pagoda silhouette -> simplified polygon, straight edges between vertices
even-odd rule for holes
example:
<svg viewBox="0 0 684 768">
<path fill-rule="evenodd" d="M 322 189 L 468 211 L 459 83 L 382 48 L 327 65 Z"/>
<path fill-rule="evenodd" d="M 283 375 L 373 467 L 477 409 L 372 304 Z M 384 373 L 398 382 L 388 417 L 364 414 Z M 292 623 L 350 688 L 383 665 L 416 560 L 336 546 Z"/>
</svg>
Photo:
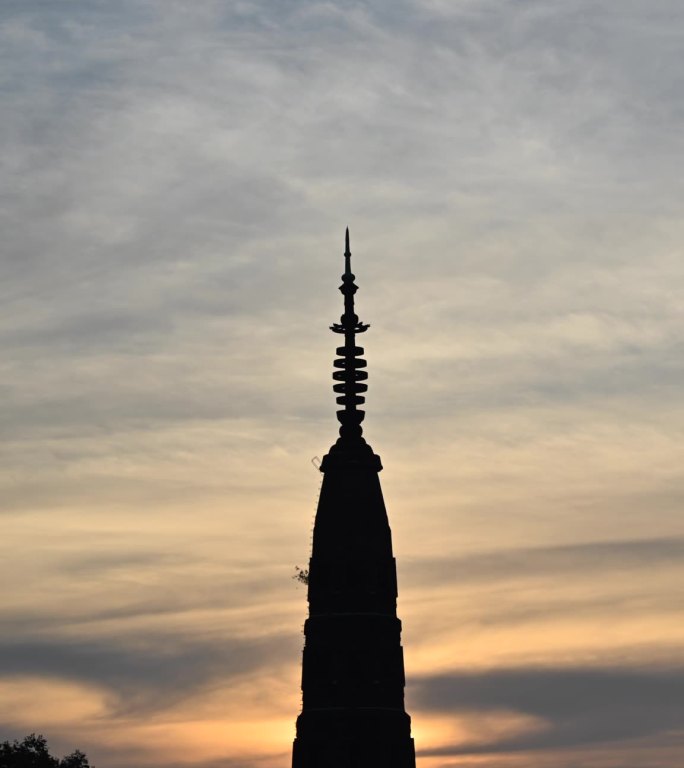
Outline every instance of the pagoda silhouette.
<svg viewBox="0 0 684 768">
<path fill-rule="evenodd" d="M 303 707 L 298 717 L 292 764 L 293 768 L 415 768 L 415 750 L 410 728 L 410 718 L 404 707 L 405 678 L 401 640 L 401 623 L 396 614 L 397 584 L 390 530 L 378 474 L 382 468 L 380 459 L 361 435 L 367 376 L 363 347 L 356 346 L 356 336 L 369 328 L 354 313 L 355 277 L 352 273 L 348 228 L 346 232 L 345 269 L 340 290 L 344 297 L 344 314 L 330 329 L 344 337 L 344 345 L 338 347 L 333 376 L 338 405 L 339 437 L 320 464 L 323 479 L 316 515 L 308 580 L 309 616 L 305 623 L 302 679 Z"/>
</svg>

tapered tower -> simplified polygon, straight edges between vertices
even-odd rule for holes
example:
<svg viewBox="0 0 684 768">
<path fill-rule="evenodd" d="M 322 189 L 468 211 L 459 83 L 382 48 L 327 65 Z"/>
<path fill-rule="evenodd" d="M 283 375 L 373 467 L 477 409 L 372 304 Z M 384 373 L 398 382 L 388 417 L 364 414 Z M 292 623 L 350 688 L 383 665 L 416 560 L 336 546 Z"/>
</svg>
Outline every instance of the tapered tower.
<svg viewBox="0 0 684 768">
<path fill-rule="evenodd" d="M 308 588 L 309 616 L 306 622 L 302 680 L 303 706 L 297 721 L 297 732 L 293 750 L 293 768 L 415 768 L 415 755 L 409 717 L 404 708 L 404 675 L 403 652 L 400 640 L 401 624 L 396 613 L 397 584 L 390 529 L 378 475 L 382 468 L 380 459 L 362 437 L 363 406 L 367 375 L 363 348 L 356 345 L 356 336 L 370 327 L 360 321 L 354 310 L 355 278 L 351 271 L 351 256 L 347 229 L 341 290 L 344 297 L 344 314 L 330 329 L 344 338 L 344 345 L 338 347 L 333 376 L 338 405 L 339 437 L 319 466 L 324 476 L 316 515 Z"/>
</svg>

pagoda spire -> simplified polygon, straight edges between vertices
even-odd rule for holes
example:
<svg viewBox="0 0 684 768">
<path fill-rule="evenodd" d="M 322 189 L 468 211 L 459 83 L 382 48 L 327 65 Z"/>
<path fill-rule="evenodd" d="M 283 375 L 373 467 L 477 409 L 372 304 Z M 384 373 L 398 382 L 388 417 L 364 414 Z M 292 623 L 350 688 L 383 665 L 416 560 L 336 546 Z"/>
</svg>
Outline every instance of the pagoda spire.
<svg viewBox="0 0 684 768">
<path fill-rule="evenodd" d="M 337 417 L 340 424 L 340 437 L 345 441 L 360 440 L 362 433 L 361 423 L 365 414 L 356 407 L 365 403 L 365 397 L 361 394 L 367 391 L 366 381 L 369 374 L 364 370 L 368 364 L 362 357 L 364 348 L 356 346 L 356 334 L 364 333 L 370 326 L 359 321 L 359 317 L 355 314 L 354 297 L 358 288 L 355 282 L 355 276 L 351 270 L 351 256 L 349 230 L 347 226 L 345 237 L 345 271 L 342 277 L 342 284 L 339 288 L 344 297 L 344 312 L 340 318 L 340 323 L 335 323 L 329 327 L 335 333 L 344 335 L 345 344 L 336 348 L 338 357 L 334 362 L 333 380 L 336 382 L 332 388 L 339 396 L 335 399 L 338 405 L 345 407 L 337 412 Z"/>
</svg>

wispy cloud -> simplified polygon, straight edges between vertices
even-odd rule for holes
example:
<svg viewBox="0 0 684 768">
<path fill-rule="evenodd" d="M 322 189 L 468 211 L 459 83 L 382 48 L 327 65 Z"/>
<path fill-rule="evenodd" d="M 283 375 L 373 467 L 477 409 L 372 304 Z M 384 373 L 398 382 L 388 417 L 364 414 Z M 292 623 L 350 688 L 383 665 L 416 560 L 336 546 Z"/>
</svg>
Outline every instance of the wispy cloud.
<svg viewBox="0 0 684 768">
<path fill-rule="evenodd" d="M 681 566 L 684 559 L 684 538 L 657 538 L 653 539 L 605 541 L 591 541 L 573 544 L 496 550 L 448 558 L 442 557 L 406 562 L 403 567 L 406 577 L 414 587 L 434 586 L 445 583 L 458 584 L 477 582 L 505 581 L 542 576 L 562 577 L 572 574 L 595 578 L 603 572 L 657 569 L 663 566 Z"/>
<path fill-rule="evenodd" d="M 538 732 L 465 745 L 473 752 L 488 744 L 490 768 L 527 746 L 535 751 L 535 768 L 561 764 L 554 750 L 624 738 L 634 712 L 624 702 L 640 690 L 673 731 L 679 666 L 669 681 L 646 664 L 676 638 L 682 537 L 682 226 L 683 8 L 679 1 L 637 2 L 468 0 L 415 2 L 163 0 L 57 4 L 26 0 L 0 6 L 2 225 L 0 356 L 0 505 L 6 554 L 2 564 L 3 680 L 61 685 L 59 696 L 87 698 L 94 689 L 111 703 L 99 720 L 75 715 L 69 737 L 94 750 L 100 768 L 177 763 L 169 744 L 184 744 L 205 767 L 286 763 L 243 725 L 228 748 L 221 714 L 249 697 L 237 680 L 249 674 L 275 743 L 290 739 L 275 723 L 285 701 L 296 716 L 300 628 L 307 605 L 289 577 L 305 561 L 318 480 L 308 461 L 335 439 L 334 405 L 327 372 L 335 346 L 326 329 L 341 311 L 337 291 L 344 225 L 350 225 L 371 376 L 366 434 L 385 461 L 383 479 L 398 557 L 409 660 L 435 674 L 416 685 L 426 712 L 510 710 L 549 722 Z M 18 695 L 8 727 L 39 731 L 49 716 Z M 591 654 L 622 653 L 627 642 L 644 648 L 623 666 L 591 666 Z M 143 733 L 118 711 L 175 719 Z M 456 648 L 471 659 L 488 672 L 452 673 Z M 645 738 L 666 739 L 650 714 L 636 730 Z M 595 698 L 585 712 L 578 706 L 582 686 Z M 664 766 L 683 762 L 674 745 Z M 267 696 L 274 663 L 281 681 Z"/>
<path fill-rule="evenodd" d="M 299 643 L 296 637 L 233 639 L 223 636 L 213 639 L 189 636 L 182 637 L 149 633 L 140 637 L 92 639 L 62 639 L 3 642 L 1 649 L 0 676 L 43 677 L 71 681 L 102 689 L 110 702 L 111 714 L 118 716 L 157 714 L 208 686 L 226 686 L 234 679 L 261 670 L 274 669 L 297 655 Z"/>
<path fill-rule="evenodd" d="M 415 682 L 415 696 L 421 708 L 445 713 L 510 712 L 533 717 L 538 721 L 538 728 L 520 735 L 453 746 L 423 751 L 425 755 L 435 754 L 444 755 L 523 751 L 616 742 L 616 750 L 625 749 L 629 741 L 652 737 L 670 738 L 680 736 L 684 712 L 684 671 L 680 668 L 616 668 L 590 667 L 499 669 L 485 672 L 444 674 Z"/>
</svg>

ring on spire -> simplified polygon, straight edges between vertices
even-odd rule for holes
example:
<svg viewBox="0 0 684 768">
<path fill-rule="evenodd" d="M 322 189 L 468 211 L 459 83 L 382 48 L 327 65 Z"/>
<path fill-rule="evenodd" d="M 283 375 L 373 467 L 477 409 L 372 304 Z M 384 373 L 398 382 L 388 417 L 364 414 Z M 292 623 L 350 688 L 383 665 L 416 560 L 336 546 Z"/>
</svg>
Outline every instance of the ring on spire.
<svg viewBox="0 0 684 768">
<path fill-rule="evenodd" d="M 362 394 L 367 391 L 367 384 L 363 383 L 369 377 L 365 369 L 368 363 L 361 357 L 365 350 L 354 342 L 357 333 L 364 333 L 370 325 L 362 323 L 354 311 L 354 295 L 358 289 L 354 282 L 355 277 L 351 270 L 351 255 L 349 243 L 349 228 L 345 234 L 345 271 L 342 277 L 342 284 L 339 289 L 344 297 L 344 312 L 340 319 L 340 323 L 335 323 L 329 327 L 333 332 L 345 335 L 345 344 L 336 349 L 338 357 L 334 362 L 333 380 L 337 383 L 333 384 L 333 390 L 339 395 L 336 399 L 338 405 L 344 406 L 344 410 L 337 411 L 337 418 L 341 424 L 340 437 L 361 437 L 362 431 L 360 424 L 365 414 L 356 407 L 366 402 Z"/>
</svg>

